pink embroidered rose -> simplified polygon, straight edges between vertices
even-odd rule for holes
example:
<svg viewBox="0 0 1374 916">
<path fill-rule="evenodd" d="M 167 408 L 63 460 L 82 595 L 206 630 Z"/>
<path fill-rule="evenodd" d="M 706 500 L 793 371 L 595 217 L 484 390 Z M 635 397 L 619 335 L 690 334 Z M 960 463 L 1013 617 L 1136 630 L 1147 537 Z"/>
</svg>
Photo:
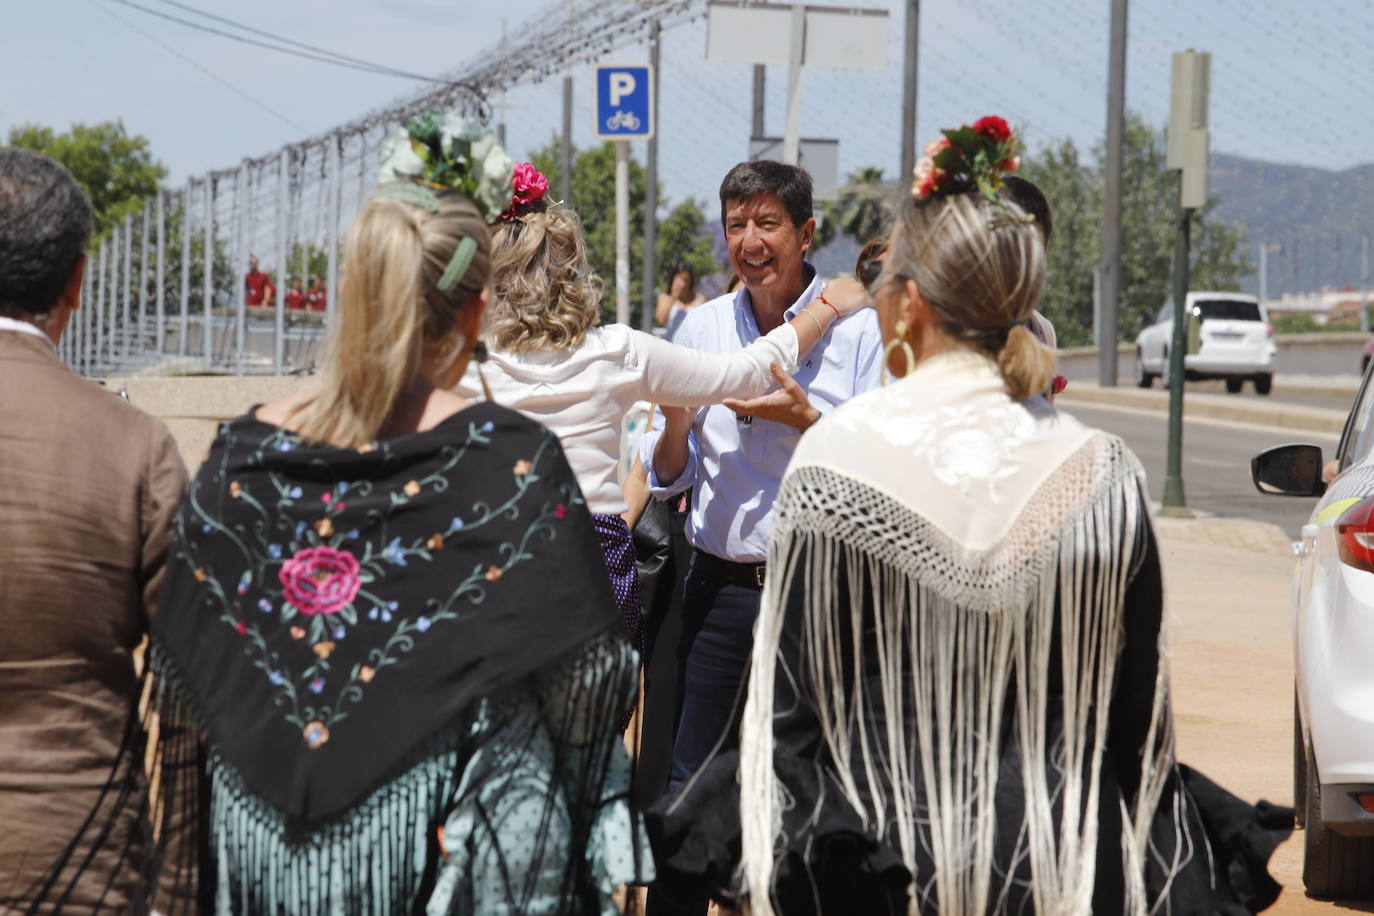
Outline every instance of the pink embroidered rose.
<svg viewBox="0 0 1374 916">
<path fill-rule="evenodd" d="M 515 166 L 512 181 L 512 203 L 524 206 L 531 204 L 540 199 L 548 192 L 548 179 L 530 163 L 520 163 Z"/>
<path fill-rule="evenodd" d="M 359 563 L 351 553 L 328 546 L 320 546 L 303 549 L 284 562 L 278 574 L 285 599 L 304 615 L 329 614 L 336 613 L 352 602 L 359 588 Z"/>
</svg>

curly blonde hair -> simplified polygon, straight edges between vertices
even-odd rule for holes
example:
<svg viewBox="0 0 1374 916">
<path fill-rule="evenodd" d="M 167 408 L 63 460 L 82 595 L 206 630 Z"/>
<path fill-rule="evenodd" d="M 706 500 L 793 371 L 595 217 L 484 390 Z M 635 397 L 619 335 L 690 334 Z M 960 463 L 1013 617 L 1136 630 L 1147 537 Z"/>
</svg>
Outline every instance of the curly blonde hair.
<svg viewBox="0 0 1374 916">
<path fill-rule="evenodd" d="M 511 352 L 529 352 L 547 349 L 566 349 L 578 346 L 584 340 L 587 329 L 598 322 L 605 283 L 590 267 L 580 221 L 575 212 L 559 204 L 494 226 L 492 258 L 493 303 L 488 311 L 486 336 L 496 349 Z"/>
</svg>

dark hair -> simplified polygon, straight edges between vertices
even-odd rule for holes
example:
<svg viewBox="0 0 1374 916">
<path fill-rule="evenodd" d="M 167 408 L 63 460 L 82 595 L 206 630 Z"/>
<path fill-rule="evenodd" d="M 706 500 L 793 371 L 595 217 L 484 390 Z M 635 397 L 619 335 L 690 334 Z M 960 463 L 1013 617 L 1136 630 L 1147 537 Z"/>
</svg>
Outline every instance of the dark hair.
<svg viewBox="0 0 1374 916">
<path fill-rule="evenodd" d="M 685 260 L 679 260 L 673 266 L 668 275 L 669 287 L 671 287 L 671 282 L 679 273 L 686 273 L 689 278 L 689 292 L 694 296 L 696 292 L 697 282 L 695 271 L 691 264 Z"/>
<path fill-rule="evenodd" d="M 771 194 L 781 201 L 795 226 L 800 226 L 813 216 L 812 178 L 804 169 L 769 160 L 753 160 L 739 163 L 728 172 L 720 186 L 721 220 L 725 222 L 727 205 L 731 201 L 741 201 L 763 194 Z"/>
<path fill-rule="evenodd" d="M 888 236 L 884 234 L 872 239 L 863 246 L 856 259 L 854 271 L 855 276 L 859 277 L 865 262 L 883 256 L 888 250 Z"/>
<path fill-rule="evenodd" d="M 1015 175 L 1003 178 L 1003 188 L 1008 198 L 1019 206 L 1027 213 L 1032 216 L 1042 231 L 1047 245 L 1052 235 L 1053 223 L 1051 206 L 1043 193 L 1033 182 Z"/>
<path fill-rule="evenodd" d="M 46 314 L 55 306 L 89 242 L 94 227 L 91 202 L 65 166 L 46 156 L 23 149 L 0 149 L 0 316 L 19 313 Z"/>
</svg>

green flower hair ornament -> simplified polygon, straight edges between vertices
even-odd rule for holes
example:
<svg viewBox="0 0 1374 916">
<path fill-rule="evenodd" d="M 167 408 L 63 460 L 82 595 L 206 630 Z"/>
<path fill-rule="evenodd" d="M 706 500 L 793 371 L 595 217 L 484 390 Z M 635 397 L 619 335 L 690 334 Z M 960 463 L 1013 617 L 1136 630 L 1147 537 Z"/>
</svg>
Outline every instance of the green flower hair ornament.
<svg viewBox="0 0 1374 916">
<path fill-rule="evenodd" d="M 455 114 L 430 109 L 384 140 L 379 151 L 379 187 L 375 196 L 400 200 L 434 213 L 440 206 L 434 190 L 452 189 L 475 202 L 489 224 L 497 220 L 510 201 L 513 163 L 495 136 L 479 123 Z M 460 241 L 437 284 L 442 291 L 450 292 L 462 279 L 478 247 L 476 240 L 467 236 Z"/>
<path fill-rule="evenodd" d="M 417 116 L 404 127 L 384 140 L 379 151 L 379 183 L 408 182 L 435 189 L 452 189 L 468 197 L 476 203 L 488 222 L 494 222 L 509 203 L 511 179 L 514 164 L 495 136 L 478 122 L 453 113 L 430 110 Z"/>
<path fill-rule="evenodd" d="M 942 131 L 942 137 L 928 144 L 914 170 L 912 195 L 919 200 L 928 200 L 940 196 L 977 191 L 1002 209 L 1004 216 L 998 218 L 998 222 L 1031 222 L 1033 217 L 1012 216 L 999 197 L 1004 175 L 1018 169 L 1024 144 L 1003 118 L 988 115 L 972 124 Z"/>
</svg>

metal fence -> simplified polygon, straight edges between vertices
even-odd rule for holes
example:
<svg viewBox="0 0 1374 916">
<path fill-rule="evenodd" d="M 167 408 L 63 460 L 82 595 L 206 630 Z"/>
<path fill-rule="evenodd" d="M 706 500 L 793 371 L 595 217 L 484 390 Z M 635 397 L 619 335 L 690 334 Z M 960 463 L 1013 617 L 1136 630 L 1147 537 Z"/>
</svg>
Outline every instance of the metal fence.
<svg viewBox="0 0 1374 916">
<path fill-rule="evenodd" d="M 706 0 L 558 0 L 523 27 L 521 51 L 495 47 L 453 73 L 434 79 L 432 88 L 318 136 L 234 166 L 191 178 L 181 189 L 164 189 L 98 241 L 89 253 L 82 304 L 59 348 L 68 365 L 87 376 L 127 375 L 164 370 L 169 362 L 182 361 L 182 371 L 223 371 L 241 374 L 309 371 L 320 358 L 337 295 L 342 232 L 366 202 L 375 183 L 377 148 L 383 138 L 421 111 L 436 107 L 490 120 L 488 98 L 520 86 L 541 82 L 645 37 L 654 21 L 665 28 L 703 14 Z M 287 308 L 288 277 L 296 273 L 304 282 L 323 259 L 324 311 Z M 249 256 L 258 256 L 274 279 L 275 297 L 261 307 L 249 306 L 244 279 Z"/>
</svg>

